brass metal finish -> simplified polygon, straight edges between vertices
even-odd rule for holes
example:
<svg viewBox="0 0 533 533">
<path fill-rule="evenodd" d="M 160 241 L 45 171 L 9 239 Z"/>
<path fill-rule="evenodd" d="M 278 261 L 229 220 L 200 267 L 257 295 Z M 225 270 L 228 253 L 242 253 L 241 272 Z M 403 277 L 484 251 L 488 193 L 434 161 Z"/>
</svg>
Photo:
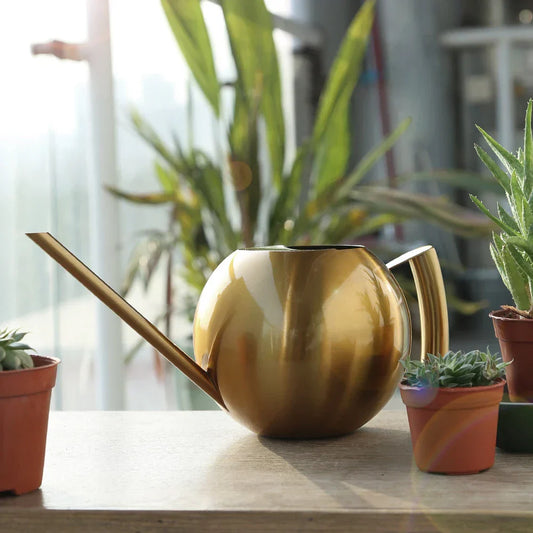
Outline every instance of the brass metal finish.
<svg viewBox="0 0 533 533">
<path fill-rule="evenodd" d="M 308 249 L 258 249 L 233 252 L 216 270 L 208 281 L 198 303 L 194 325 L 194 349 L 197 362 L 213 373 L 230 414 L 260 435 L 298 438 L 331 436 L 349 433 L 369 420 L 383 407 L 395 390 L 402 374 L 400 359 L 408 356 L 410 348 L 410 318 L 404 295 L 391 273 L 380 260 L 363 247 Z"/>
<path fill-rule="evenodd" d="M 26 233 L 30 238 L 104 303 L 163 355 L 167 359 L 224 408 L 224 403 L 216 387 L 210 377 L 189 356 L 173 343 L 150 322 L 136 310 L 108 285 L 67 249 L 49 233 Z"/>
<path fill-rule="evenodd" d="M 427 353 L 443 356 L 449 350 L 449 335 L 448 316 L 445 289 L 438 257 L 434 248 L 428 245 L 417 248 L 402 255 L 387 264 L 389 270 L 409 260 L 415 283 L 419 304 L 421 328 L 421 360 L 425 359 Z"/>
<path fill-rule="evenodd" d="M 293 438 L 327 437 L 349 433 L 369 420 L 383 407 L 395 390 L 402 374 L 401 359 L 410 356 L 411 324 L 405 296 L 386 265 L 363 246 L 306 247 L 296 248 L 276 247 L 236 251 L 223 261 L 210 277 L 199 299 L 194 322 L 194 362 L 49 234 L 28 234 L 40 246 L 231 414 L 237 420 L 260 435 Z M 447 345 L 447 319 L 444 289 L 436 255 L 432 247 L 425 247 L 388 264 L 391 268 L 409 259 L 413 269 L 423 315 L 423 346 L 426 351 L 442 352 Z"/>
</svg>

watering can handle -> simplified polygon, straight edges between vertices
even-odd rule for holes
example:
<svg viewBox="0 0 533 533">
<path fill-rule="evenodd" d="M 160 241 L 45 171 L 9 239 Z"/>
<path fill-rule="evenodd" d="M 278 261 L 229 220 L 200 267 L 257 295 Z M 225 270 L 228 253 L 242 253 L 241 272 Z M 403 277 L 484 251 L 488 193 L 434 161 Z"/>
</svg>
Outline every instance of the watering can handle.
<svg viewBox="0 0 533 533">
<path fill-rule="evenodd" d="M 426 245 L 407 252 L 389 262 L 386 266 L 391 269 L 408 261 L 413 275 L 419 304 L 421 328 L 421 360 L 424 360 L 427 353 L 438 355 L 443 355 L 449 350 L 449 339 L 448 316 L 445 290 L 440 265 L 436 251 L 432 246 Z"/>
<path fill-rule="evenodd" d="M 150 322 L 66 248 L 49 233 L 27 233 L 26 235 L 31 239 L 88 289 L 155 348 L 168 360 L 225 409 L 225 405 L 218 389 L 206 372 L 178 347 L 174 344 Z"/>
</svg>

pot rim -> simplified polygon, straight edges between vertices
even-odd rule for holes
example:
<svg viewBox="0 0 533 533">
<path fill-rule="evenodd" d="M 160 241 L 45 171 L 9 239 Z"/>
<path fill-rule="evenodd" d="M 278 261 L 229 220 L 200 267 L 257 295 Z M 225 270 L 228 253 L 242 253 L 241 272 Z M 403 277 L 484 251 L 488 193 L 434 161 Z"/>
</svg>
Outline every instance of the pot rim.
<svg viewBox="0 0 533 533">
<path fill-rule="evenodd" d="M 402 400 L 407 409 L 425 409 L 433 411 L 442 410 L 469 410 L 488 407 L 497 406 L 500 402 L 503 396 L 505 379 L 499 378 L 496 382 L 490 385 L 483 386 L 463 387 L 416 387 L 400 384 L 400 392 Z"/>
<path fill-rule="evenodd" d="M 533 324 L 533 319 L 529 319 L 524 317 L 522 318 L 513 318 L 504 316 L 500 316 L 500 314 L 507 312 L 503 309 L 497 309 L 499 310 L 494 310 L 490 312 L 488 316 L 492 319 L 494 320 L 503 321 L 515 322 L 526 323 L 523 321 L 531 321 Z"/>
<path fill-rule="evenodd" d="M 399 387 L 404 390 L 409 391 L 431 391 L 435 390 L 441 391 L 452 394 L 457 393 L 461 393 L 469 390 L 476 391 L 482 391 L 494 388 L 505 385 L 507 379 L 503 378 L 498 378 L 493 384 L 489 385 L 466 387 L 420 387 L 407 385 L 401 382 L 400 381 Z"/>
<path fill-rule="evenodd" d="M 509 400 L 501 400 L 500 405 L 506 406 L 510 406 L 518 408 L 519 407 L 527 407 L 531 409 L 533 409 L 533 403 L 529 402 L 513 402 Z"/>
<path fill-rule="evenodd" d="M 40 369 L 46 368 L 59 365 L 62 362 L 59 358 L 51 356 L 47 356 L 36 354 L 29 354 L 35 362 L 35 360 L 42 362 L 43 364 L 29 368 L 25 368 L 14 370 L 8 370 L 0 372 L 0 376 L 5 375 L 18 375 L 25 372 L 32 371 L 36 371 Z"/>
</svg>

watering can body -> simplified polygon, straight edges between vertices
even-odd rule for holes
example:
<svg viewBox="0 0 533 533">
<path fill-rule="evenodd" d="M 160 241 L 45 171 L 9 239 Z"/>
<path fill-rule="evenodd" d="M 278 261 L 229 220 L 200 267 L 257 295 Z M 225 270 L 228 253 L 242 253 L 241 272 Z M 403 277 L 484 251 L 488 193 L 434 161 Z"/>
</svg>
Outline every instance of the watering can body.
<svg viewBox="0 0 533 533">
<path fill-rule="evenodd" d="M 401 379 L 402 371 L 401 360 L 409 356 L 411 341 L 411 322 L 406 297 L 389 269 L 408 261 L 414 274 L 419 301 L 422 335 L 422 353 L 444 353 L 448 347 L 448 327 L 445 295 L 439 263 L 434 248 L 426 246 L 407 253 L 386 265 L 366 248 L 361 246 L 301 247 L 271 247 L 236 251 L 223 261 L 212 274 L 201 294 L 195 314 L 193 335 L 195 363 L 48 233 L 27 234 L 40 246 L 231 414 L 238 421 L 259 435 L 289 438 L 329 437 L 349 433 L 371 419 L 389 400 Z"/>
<path fill-rule="evenodd" d="M 220 264 L 208 281 L 200 297 L 196 310 L 193 335 L 195 360 L 212 376 L 231 415 L 254 432 L 265 436 L 302 438 L 331 436 L 349 433 L 371 419 L 389 400 L 397 386 L 403 372 L 400 360 L 409 356 L 411 341 L 411 321 L 405 296 L 389 269 L 364 246 L 345 247 L 269 248 L 236 251 Z"/>
</svg>

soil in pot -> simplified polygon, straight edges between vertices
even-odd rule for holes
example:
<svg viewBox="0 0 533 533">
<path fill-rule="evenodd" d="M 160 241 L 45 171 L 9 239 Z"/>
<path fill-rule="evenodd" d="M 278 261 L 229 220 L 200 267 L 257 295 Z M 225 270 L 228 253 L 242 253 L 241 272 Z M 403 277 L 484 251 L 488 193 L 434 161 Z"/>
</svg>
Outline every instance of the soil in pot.
<svg viewBox="0 0 533 533">
<path fill-rule="evenodd" d="M 28 369 L 4 371 L 0 373 L 0 492 L 10 491 L 16 494 L 23 494 L 39 488 L 42 480 L 51 392 L 55 382 L 59 359 L 32 355 L 36 367 Z"/>
<path fill-rule="evenodd" d="M 493 385 L 468 388 L 432 388 L 426 389 L 400 385 L 401 397 L 407 408 L 414 458 L 419 469 L 426 472 L 449 474 L 473 474 L 487 469 L 494 465 L 499 403 L 503 397 L 504 379 Z"/>
<path fill-rule="evenodd" d="M 533 320 L 529 319 L 519 318 L 504 309 L 493 311 L 488 315 L 492 318 L 495 334 L 499 341 L 502 358 L 505 362 L 513 361 L 510 365 L 505 368 L 508 389 L 511 402 L 533 402 Z"/>
</svg>

